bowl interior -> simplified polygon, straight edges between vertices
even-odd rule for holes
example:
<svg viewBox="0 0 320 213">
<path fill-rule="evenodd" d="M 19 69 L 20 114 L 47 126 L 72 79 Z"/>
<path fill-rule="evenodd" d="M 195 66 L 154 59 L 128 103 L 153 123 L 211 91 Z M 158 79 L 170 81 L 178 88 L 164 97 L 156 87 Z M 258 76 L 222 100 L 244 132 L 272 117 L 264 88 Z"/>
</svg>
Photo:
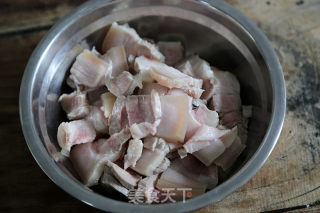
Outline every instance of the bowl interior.
<svg viewBox="0 0 320 213">
<path fill-rule="evenodd" d="M 46 147 L 49 155 L 54 155 L 58 147 L 56 135 L 58 125 L 67 119 L 58 102 L 58 97 L 63 93 L 72 91 L 66 85 L 65 80 L 69 73 L 69 69 L 75 58 L 83 48 L 91 48 L 95 46 L 98 50 L 110 24 L 114 21 L 128 22 L 130 26 L 135 28 L 140 36 L 158 41 L 163 40 L 178 40 L 182 42 L 186 50 L 186 55 L 196 53 L 218 68 L 230 71 L 236 75 L 241 85 L 241 97 L 244 105 L 253 105 L 253 116 L 249 124 L 249 135 L 247 143 L 247 147 L 229 173 L 222 177 L 219 184 L 222 184 L 233 175 L 250 159 L 260 146 L 269 124 L 273 103 L 272 85 L 270 81 L 270 72 L 253 39 L 244 28 L 229 16 L 214 8 L 205 6 L 193 1 L 185 1 L 184 4 L 177 5 L 168 1 L 162 4 L 150 1 L 141 1 L 141 6 L 133 1 L 123 2 L 116 1 L 111 3 L 105 3 L 75 20 L 66 24 L 64 28 L 58 30 L 39 61 L 38 68 L 35 74 L 32 93 L 33 115 L 38 133 L 42 140 L 42 145 Z M 82 187 L 78 177 L 69 162 L 58 163 L 59 168 Z M 97 188 L 95 193 L 101 193 L 112 199 L 123 199 L 113 194 L 107 194 Z"/>
</svg>

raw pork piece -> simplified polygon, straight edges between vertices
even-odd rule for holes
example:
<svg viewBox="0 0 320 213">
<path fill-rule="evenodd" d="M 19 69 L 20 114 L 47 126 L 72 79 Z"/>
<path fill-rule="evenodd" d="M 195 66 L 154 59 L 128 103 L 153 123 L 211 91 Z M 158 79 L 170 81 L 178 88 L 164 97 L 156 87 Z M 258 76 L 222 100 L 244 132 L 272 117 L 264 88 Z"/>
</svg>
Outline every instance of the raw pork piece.
<svg viewBox="0 0 320 213">
<path fill-rule="evenodd" d="M 129 144 L 127 149 L 127 153 L 124 157 L 124 169 L 128 169 L 127 168 L 132 166 L 133 168 L 136 164 L 137 160 L 141 157 L 143 148 L 143 144 L 141 140 L 140 140 L 133 139 L 129 141 Z"/>
<path fill-rule="evenodd" d="M 120 75 L 123 71 L 128 71 L 129 69 L 127 62 L 127 58 L 125 50 L 123 46 L 121 44 L 120 46 L 116 46 L 108 50 L 101 58 L 107 62 L 110 61 L 112 61 L 112 70 L 111 75 L 112 77 L 116 77 Z"/>
<path fill-rule="evenodd" d="M 204 193 L 207 187 L 207 184 L 205 183 L 198 182 L 188 177 L 187 177 L 176 170 L 170 167 L 167 170 L 162 173 L 156 184 L 156 188 L 163 191 L 166 191 L 166 189 L 171 188 L 170 193 L 174 193 L 174 197 L 173 198 L 177 200 L 183 199 L 187 192 L 191 192 L 192 193 L 192 197 L 195 197 L 200 195 Z"/>
<path fill-rule="evenodd" d="M 206 105 L 202 104 L 194 111 L 195 118 L 199 123 L 204 124 L 208 126 L 216 127 L 218 125 L 219 121 L 219 116 L 217 112 L 215 111 L 209 110 Z"/>
<path fill-rule="evenodd" d="M 75 169 L 81 178 L 85 185 L 90 186 L 97 184 L 99 179 L 101 176 L 104 167 L 108 161 L 114 162 L 121 156 L 122 148 L 125 143 L 129 140 L 131 136 L 128 128 L 121 131 L 121 132 L 113 134 L 109 139 L 100 139 L 97 141 L 90 143 L 81 144 L 76 146 L 71 150 L 70 155 L 70 159 Z"/>
<path fill-rule="evenodd" d="M 111 115 L 115 101 L 116 101 L 116 97 L 111 93 L 109 92 L 107 92 L 101 95 L 102 106 L 101 109 L 104 113 L 105 118 L 109 118 Z"/>
<path fill-rule="evenodd" d="M 157 44 L 161 53 L 165 56 L 165 63 L 170 66 L 173 66 L 183 58 L 183 47 L 180 41 L 161 41 L 157 43 Z"/>
<path fill-rule="evenodd" d="M 173 169 L 179 172 L 183 175 L 193 180 L 207 185 L 206 189 L 211 189 L 218 184 L 218 170 L 217 165 L 213 164 L 208 167 L 206 166 L 197 159 L 191 155 L 188 155 L 188 156 L 182 159 L 178 159 L 172 162 L 171 167 Z"/>
<path fill-rule="evenodd" d="M 120 96 L 119 98 L 118 96 L 114 104 L 111 115 L 108 121 L 109 123 L 109 134 L 111 135 L 115 133 L 119 132 L 123 129 L 129 126 L 128 121 L 128 117 L 126 107 L 126 99 L 124 96 Z"/>
<path fill-rule="evenodd" d="M 239 111 L 241 106 L 241 100 L 239 95 L 237 94 L 214 94 L 212 97 L 210 105 L 215 111 L 224 113 L 236 111 Z"/>
<path fill-rule="evenodd" d="M 116 191 L 121 193 L 122 194 L 127 197 L 129 194 L 129 190 L 123 186 L 115 179 L 111 173 L 111 169 L 109 167 L 105 167 L 103 173 L 102 177 L 101 178 L 101 185 L 106 189 L 109 191 L 110 190 L 112 192 L 110 189 L 112 189 Z"/>
<path fill-rule="evenodd" d="M 94 127 L 88 122 L 84 120 L 74 120 L 76 121 L 67 122 L 63 122 L 59 125 L 58 129 L 57 136 L 58 143 L 62 149 L 61 153 L 67 156 L 68 156 L 72 146 L 78 144 L 91 142 L 95 139 L 96 135 L 96 133 Z"/>
<path fill-rule="evenodd" d="M 149 150 L 144 148 L 141 156 L 134 167 L 130 167 L 134 170 L 140 174 L 147 176 L 150 176 L 154 174 L 154 172 L 156 169 L 162 162 L 165 156 L 165 154 L 164 152 L 157 149 L 154 151 Z"/>
<path fill-rule="evenodd" d="M 195 98 L 199 98 L 204 90 L 201 89 L 202 85 L 202 80 L 193 78 L 183 73 L 178 70 L 163 63 L 145 58 L 143 55 L 135 59 L 135 70 L 141 72 L 148 73 L 152 79 L 156 80 L 159 84 L 168 88 L 177 88 L 181 89 L 191 96 Z"/>
<path fill-rule="evenodd" d="M 59 101 L 60 102 L 63 109 L 67 114 L 67 116 L 69 120 L 80 119 L 86 116 L 89 112 L 89 106 L 86 98 L 86 94 L 84 93 L 79 92 L 75 91 L 70 94 L 64 94 L 60 96 Z"/>
<path fill-rule="evenodd" d="M 117 179 L 125 188 L 130 189 L 135 188 L 133 187 L 137 186 L 138 181 L 141 179 L 139 176 L 135 176 L 131 174 L 125 170 L 120 167 L 116 164 L 109 161 L 107 162 L 107 166 L 109 166 L 112 173 Z"/>
<path fill-rule="evenodd" d="M 213 147 L 212 143 L 217 143 L 216 141 L 220 142 L 221 141 L 223 137 L 228 137 L 224 136 L 230 132 L 230 130 L 220 130 L 216 128 L 207 126 L 206 125 L 202 125 L 195 133 L 183 146 L 187 153 L 193 153 L 206 147 L 207 148 L 209 149 L 209 145 Z"/>
<path fill-rule="evenodd" d="M 188 114 L 191 107 L 191 98 L 185 94 L 178 96 L 173 95 L 167 96 L 160 96 L 162 115 L 161 121 L 158 127 L 158 130 L 156 136 L 164 138 L 167 142 L 183 142 L 184 140 L 187 129 L 188 118 Z"/>
<path fill-rule="evenodd" d="M 240 155 L 244 149 L 245 149 L 246 145 L 242 144 L 239 137 L 236 137 L 236 138 L 230 147 L 221 155 L 214 161 L 215 164 L 219 166 L 225 171 L 229 169 Z"/>
<path fill-rule="evenodd" d="M 155 120 L 154 114 L 152 109 L 151 100 L 151 96 L 147 95 L 145 96 L 130 96 L 126 98 L 126 108 L 128 117 L 129 125 L 130 126 L 134 124 L 134 123 L 138 124 L 144 122 L 153 123 Z"/>
<path fill-rule="evenodd" d="M 153 200 L 152 194 L 154 191 L 154 186 L 156 181 L 158 177 L 158 175 L 151 175 L 153 176 L 146 177 L 140 180 L 138 184 L 138 187 L 136 191 L 136 196 L 140 196 L 141 193 L 144 197 L 144 202 L 150 204 L 154 201 Z"/>
<path fill-rule="evenodd" d="M 186 74 L 192 77 L 193 77 L 205 80 L 206 79 L 210 79 L 214 77 L 214 74 L 209 64 L 209 63 L 202 59 L 197 55 L 193 55 L 177 66 L 177 69 Z"/>
<path fill-rule="evenodd" d="M 112 94 L 118 97 L 119 96 L 126 95 L 131 95 L 136 87 L 137 85 L 132 74 L 126 71 L 124 71 L 116 77 L 113 77 L 109 74 L 106 75 L 106 82 L 105 82 L 108 89 Z"/>
<path fill-rule="evenodd" d="M 131 134 L 134 139 L 139 139 L 144 138 L 150 135 L 155 135 L 157 131 L 157 127 L 153 124 L 148 122 L 144 122 L 137 124 L 135 123 L 130 126 L 130 130 Z"/>
<path fill-rule="evenodd" d="M 155 151 L 157 149 L 162 151 L 166 154 L 170 152 L 170 149 L 173 149 L 173 147 L 171 147 L 168 145 L 172 143 L 167 143 L 166 141 L 161 138 L 150 136 L 152 137 L 146 137 L 144 140 L 143 146 L 148 149 L 152 151 Z"/>
<path fill-rule="evenodd" d="M 103 113 L 100 109 L 99 107 L 95 106 L 91 106 L 90 109 L 90 113 L 85 117 L 85 121 L 86 120 L 92 124 L 98 135 L 99 134 L 104 134 L 108 133 L 108 121 L 106 117 L 105 117 Z"/>
<path fill-rule="evenodd" d="M 72 66 L 70 72 L 75 83 L 81 85 L 87 86 L 88 87 L 93 88 L 104 85 L 104 80 L 105 74 L 111 71 L 112 67 L 112 63 L 108 63 L 104 61 L 88 50 L 84 50 L 81 54 L 77 56 L 75 63 Z"/>
<path fill-rule="evenodd" d="M 155 174 L 159 174 L 163 172 L 168 169 L 168 168 L 170 165 L 170 161 L 169 159 L 165 157 L 158 167 L 155 169 L 153 173 Z"/>
<path fill-rule="evenodd" d="M 167 88 L 156 83 L 150 82 L 144 82 L 143 85 L 142 89 L 139 91 L 139 95 L 150 95 L 152 90 L 154 90 L 158 92 L 160 96 L 161 95 L 166 95 L 168 91 L 168 88 Z"/>
<path fill-rule="evenodd" d="M 161 54 L 156 46 L 140 38 L 134 29 L 129 27 L 128 25 L 118 25 L 115 21 L 111 26 L 105 38 L 104 39 L 102 47 L 103 51 L 106 51 L 115 46 L 123 45 L 127 56 L 132 55 L 133 57 L 138 56 L 144 56 L 148 58 L 160 61 L 164 61 L 164 56 Z"/>
</svg>

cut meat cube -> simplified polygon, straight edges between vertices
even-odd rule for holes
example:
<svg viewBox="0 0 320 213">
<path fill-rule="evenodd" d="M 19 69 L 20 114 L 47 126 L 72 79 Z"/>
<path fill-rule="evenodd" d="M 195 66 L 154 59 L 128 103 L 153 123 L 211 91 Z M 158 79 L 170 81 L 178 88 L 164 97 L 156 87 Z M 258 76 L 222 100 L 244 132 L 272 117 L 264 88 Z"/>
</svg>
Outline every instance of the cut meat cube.
<svg viewBox="0 0 320 213">
<path fill-rule="evenodd" d="M 161 53 L 165 56 L 165 62 L 166 64 L 171 66 L 175 64 L 180 61 L 183 57 L 183 47 L 180 41 L 161 41 L 157 43 L 157 44 Z"/>
<path fill-rule="evenodd" d="M 134 139 L 139 139 L 144 138 L 150 135 L 155 135 L 157 131 L 157 129 L 155 125 L 148 122 L 143 122 L 138 124 L 134 123 L 134 124 L 130 126 L 130 130 L 131 134 Z"/>
<path fill-rule="evenodd" d="M 214 94 L 212 97 L 210 105 L 211 108 L 218 112 L 222 112 L 227 113 L 225 112 L 239 111 L 241 106 L 241 100 L 239 94 Z"/>
<path fill-rule="evenodd" d="M 85 118 L 86 121 L 90 122 L 93 126 L 97 133 L 98 134 L 104 134 L 108 133 L 108 121 L 103 114 L 103 112 L 98 108 L 100 107 L 95 106 L 91 106 L 90 108 L 90 112 Z"/>
<path fill-rule="evenodd" d="M 233 165 L 236 160 L 240 155 L 244 149 L 245 149 L 246 145 L 242 144 L 239 137 L 237 137 L 229 148 L 213 162 L 219 166 L 225 171 L 229 169 Z"/>
<path fill-rule="evenodd" d="M 209 145 L 203 149 L 200 150 L 193 153 L 192 154 L 204 164 L 207 166 L 210 166 L 216 158 L 217 159 L 226 149 L 223 143 L 219 140 L 212 140 Z"/>
<path fill-rule="evenodd" d="M 169 159 L 165 157 L 158 167 L 155 169 L 153 173 L 155 174 L 159 174 L 163 172 L 168 169 L 168 168 L 170 165 L 170 161 Z"/>
<path fill-rule="evenodd" d="M 107 166 L 109 166 L 112 173 L 117 179 L 125 188 L 130 189 L 135 188 L 133 187 L 137 186 L 138 181 L 142 178 L 138 176 L 134 176 L 125 170 L 121 168 L 116 164 L 109 161 L 107 163 Z"/>
<path fill-rule="evenodd" d="M 109 167 L 105 167 L 102 178 L 101 177 L 101 182 L 102 186 L 108 190 L 111 188 L 116 191 L 121 193 L 122 194 L 127 197 L 129 194 L 129 190 L 120 184 L 112 175 Z"/>
<path fill-rule="evenodd" d="M 214 77 L 214 74 L 209 64 L 209 63 L 202 59 L 197 55 L 195 55 L 188 58 L 183 62 L 179 65 L 178 64 L 178 69 L 186 74 L 196 78 L 203 79 L 209 79 Z"/>
<path fill-rule="evenodd" d="M 171 143 L 166 143 L 166 141 L 161 138 L 155 137 L 148 137 L 144 139 L 144 141 L 143 146 L 148 149 L 152 151 L 156 150 L 157 149 L 162 151 L 166 154 L 170 152 L 170 149 L 169 144 Z M 173 148 L 172 146 L 171 148 Z"/>
<path fill-rule="evenodd" d="M 104 77 L 106 73 L 111 72 L 112 67 L 112 63 L 108 63 L 99 58 L 94 54 L 88 50 L 84 50 L 81 54 L 77 56 L 75 63 L 72 66 L 70 71 L 73 79 L 76 84 L 78 84 L 93 88 L 104 85 Z"/>
<path fill-rule="evenodd" d="M 216 128 L 203 125 L 198 129 L 195 133 L 183 146 L 187 153 L 192 153 L 202 149 L 210 145 L 216 141 L 218 140 L 222 140 L 223 137 L 228 138 L 226 135 L 231 131 L 229 130 L 220 130 Z"/>
<path fill-rule="evenodd" d="M 121 97 L 117 97 L 112 110 L 112 113 L 108 121 L 109 121 L 109 134 L 111 135 L 115 133 L 119 132 L 123 129 L 127 127 L 128 127 L 128 117 L 126 107 L 126 98 L 123 96 L 119 96 Z"/>
<path fill-rule="evenodd" d="M 156 83 L 150 82 L 144 82 L 143 85 L 142 89 L 139 91 L 139 95 L 150 95 L 152 90 L 154 90 L 158 92 L 160 96 L 161 95 L 166 95 L 168 91 L 168 88 L 167 88 Z"/>
<path fill-rule="evenodd" d="M 202 86 L 202 80 L 193 78 L 183 73 L 178 70 L 163 63 L 156 61 L 148 59 L 142 56 L 135 59 L 135 69 L 136 71 L 149 73 L 152 79 L 156 80 L 159 84 L 168 88 L 177 88 L 181 89 L 191 96 L 196 98 L 200 97 L 203 91 L 201 88 Z"/>
<path fill-rule="evenodd" d="M 130 126 L 134 124 L 134 123 L 138 124 L 144 122 L 153 123 L 155 120 L 151 102 L 151 96 L 128 96 L 126 100 L 126 106 L 129 124 Z"/>
<path fill-rule="evenodd" d="M 123 71 L 125 71 L 129 70 L 129 68 L 127 62 L 127 58 L 125 50 L 123 46 L 121 44 L 120 46 L 116 46 L 108 50 L 101 58 L 107 62 L 110 60 L 111 62 L 112 60 L 112 71 L 111 75 L 112 77 L 116 77 L 120 75 Z"/>
<path fill-rule="evenodd" d="M 171 168 L 175 170 L 185 176 L 191 179 L 200 183 L 206 184 L 208 189 L 211 189 L 218 184 L 218 170 L 217 165 L 213 164 L 208 167 L 203 164 L 197 159 L 191 155 L 188 155 L 188 156 L 182 159 L 178 159 L 172 162 Z"/>
<path fill-rule="evenodd" d="M 113 94 L 118 97 L 118 96 L 127 95 L 131 95 L 136 87 L 137 86 L 135 82 L 134 78 L 132 74 L 126 71 L 124 71 L 116 77 L 112 77 L 111 75 L 107 75 L 106 78 L 106 85 L 109 91 Z"/>
<path fill-rule="evenodd" d="M 208 184 L 195 181 L 192 179 L 185 176 L 179 172 L 169 167 L 167 170 L 162 173 L 156 184 L 156 188 L 160 190 L 165 191 L 169 188 L 174 190 L 170 190 L 170 193 L 175 194 L 174 198 L 177 199 L 181 199 L 185 198 L 186 192 L 191 191 L 192 193 L 192 197 L 194 197 L 204 194 Z"/>
<path fill-rule="evenodd" d="M 143 148 L 143 144 L 141 140 L 140 140 L 133 139 L 129 141 L 129 144 L 127 149 L 127 153 L 124 157 L 124 169 L 128 169 L 127 168 L 132 166 L 133 168 L 136 164 L 137 160 L 141 157 Z"/>
<path fill-rule="evenodd" d="M 102 110 L 104 113 L 105 118 L 109 118 L 111 115 L 115 101 L 116 101 L 116 97 L 111 93 L 109 92 L 107 92 L 101 95 L 102 105 Z"/>
<path fill-rule="evenodd" d="M 90 143 L 81 144 L 76 146 L 71 150 L 70 155 L 70 159 L 75 169 L 81 178 L 81 179 L 85 185 L 90 186 L 97 184 L 100 177 L 101 177 L 104 167 L 108 161 L 116 161 L 120 157 L 122 152 L 123 146 L 131 137 L 130 133 L 128 129 L 125 129 L 120 132 L 114 134 L 108 139 L 100 139 L 97 141 Z"/>
<path fill-rule="evenodd" d="M 222 71 L 215 69 L 214 70 L 214 89 L 213 94 L 240 94 L 240 85 L 236 77 L 231 73 L 226 71 Z"/>
<path fill-rule="evenodd" d="M 174 88 L 169 90 L 168 89 L 167 95 L 181 95 L 186 94 L 183 90 Z"/>
<path fill-rule="evenodd" d="M 151 151 L 147 149 L 143 149 L 142 155 L 141 156 L 134 167 L 131 167 L 132 169 L 141 174 L 146 176 L 150 176 L 154 174 L 155 169 L 161 164 L 165 156 L 165 153 L 159 150 Z"/>
<path fill-rule="evenodd" d="M 63 109 L 67 114 L 68 119 L 71 120 L 84 118 L 89 112 L 89 106 L 86 98 L 86 94 L 85 93 L 77 92 L 76 91 L 70 94 L 64 94 L 60 96 L 59 101 L 60 102 Z"/>
<path fill-rule="evenodd" d="M 140 193 L 142 193 L 143 194 L 145 199 L 144 200 L 145 203 L 151 204 L 153 201 L 152 193 L 154 192 L 154 186 L 156 181 L 158 177 L 158 175 L 151 175 L 153 176 L 146 177 L 139 181 L 138 186 L 138 190 L 137 188 L 136 194 L 137 192 L 139 197 Z"/>
<path fill-rule="evenodd" d="M 127 25 L 118 25 L 115 21 L 111 26 L 103 42 L 102 47 L 102 51 L 106 51 L 115 46 L 123 45 L 127 56 L 132 55 L 133 57 L 138 56 L 144 56 L 148 58 L 160 61 L 164 61 L 164 56 L 161 54 L 156 46 L 140 38 L 136 31 L 132 28 Z"/>
<path fill-rule="evenodd" d="M 74 120 L 76 121 L 67 122 L 63 122 L 59 125 L 57 134 L 57 138 L 59 146 L 62 148 L 61 153 L 67 156 L 69 156 L 69 154 L 71 147 L 77 144 L 92 142 L 95 139 L 96 135 L 95 129 L 93 127 L 89 122 L 82 120 Z"/>
<path fill-rule="evenodd" d="M 219 121 L 219 116 L 217 112 L 215 111 L 209 110 L 206 105 L 202 104 L 194 111 L 195 118 L 199 123 L 204 124 L 208 126 L 216 127 L 218 125 Z"/>
<path fill-rule="evenodd" d="M 186 133 L 187 127 L 188 117 L 188 113 L 191 106 L 189 97 L 186 94 L 178 96 L 160 96 L 161 105 L 162 113 L 162 118 L 160 123 L 158 127 L 157 136 L 163 138 L 169 142 L 183 142 Z"/>
<path fill-rule="evenodd" d="M 230 147 L 233 142 L 236 138 L 238 134 L 238 129 L 236 125 L 235 127 L 234 127 L 230 130 L 225 130 L 227 131 L 226 134 L 225 134 L 219 138 L 224 144 L 226 148 Z"/>
</svg>

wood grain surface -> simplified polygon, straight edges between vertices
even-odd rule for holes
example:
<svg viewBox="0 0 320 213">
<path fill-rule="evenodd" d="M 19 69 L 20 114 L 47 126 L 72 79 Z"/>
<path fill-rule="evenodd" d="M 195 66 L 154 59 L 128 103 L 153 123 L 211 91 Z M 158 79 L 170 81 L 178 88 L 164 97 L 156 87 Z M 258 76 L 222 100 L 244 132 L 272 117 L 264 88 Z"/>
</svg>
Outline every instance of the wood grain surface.
<svg viewBox="0 0 320 213">
<path fill-rule="evenodd" d="M 287 115 L 279 141 L 271 155 L 260 171 L 246 184 L 223 200 L 200 210 L 197 212 L 290 212 L 320 212 L 320 119 L 320 86 L 319 82 L 320 68 L 320 0 L 270 0 L 266 1 L 256 0 L 227 0 L 227 2 L 241 11 L 260 27 L 270 40 L 278 55 L 282 64 L 287 86 Z M 70 196 L 53 183 L 42 171 L 35 162 L 27 147 L 21 130 L 18 111 L 18 97 L 20 83 L 26 63 L 34 48 L 47 31 L 53 24 L 70 10 L 84 1 L 69 0 L 65 1 L 49 0 L 1 0 L 0 5 L 0 135 L 1 140 L 0 159 L 0 212 L 101 212 L 87 205 Z"/>
</svg>

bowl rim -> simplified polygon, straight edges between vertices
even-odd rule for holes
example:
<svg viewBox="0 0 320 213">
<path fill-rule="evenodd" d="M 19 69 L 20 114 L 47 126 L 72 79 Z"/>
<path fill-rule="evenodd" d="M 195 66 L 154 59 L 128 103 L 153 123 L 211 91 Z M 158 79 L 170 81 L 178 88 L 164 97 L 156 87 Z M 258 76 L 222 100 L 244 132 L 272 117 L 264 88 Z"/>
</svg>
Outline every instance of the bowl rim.
<svg viewBox="0 0 320 213">
<path fill-rule="evenodd" d="M 32 86 L 35 81 L 35 72 L 40 66 L 39 60 L 55 37 L 70 25 L 78 18 L 92 11 L 100 5 L 112 1 L 110 0 L 92 0 L 81 5 L 76 8 L 54 25 L 39 43 L 33 52 L 29 60 L 24 73 L 20 89 L 19 105 L 20 119 L 23 131 L 28 147 L 37 163 L 46 174 L 55 184 L 74 197 L 89 205 L 105 211 L 147 212 L 182 212 L 195 210 L 219 201 L 239 188 L 252 178 L 265 162 L 275 146 L 281 131 L 284 120 L 286 108 L 286 99 L 285 82 L 280 63 L 275 52 L 264 34 L 260 31 L 256 25 L 236 9 L 221 0 L 194 0 L 209 7 L 213 7 L 229 16 L 241 25 L 254 39 L 255 43 L 266 63 L 270 72 L 271 81 L 273 93 L 273 102 L 271 118 L 267 131 L 260 146 L 256 152 L 246 164 L 235 174 L 225 182 L 219 186 L 219 190 L 213 189 L 198 197 L 183 202 L 154 205 L 137 205 L 111 199 L 90 191 L 69 178 L 66 174 L 61 171 L 49 155 L 44 146 L 37 146 L 42 141 L 36 131 L 32 108 L 32 94 L 33 90 Z"/>
</svg>

